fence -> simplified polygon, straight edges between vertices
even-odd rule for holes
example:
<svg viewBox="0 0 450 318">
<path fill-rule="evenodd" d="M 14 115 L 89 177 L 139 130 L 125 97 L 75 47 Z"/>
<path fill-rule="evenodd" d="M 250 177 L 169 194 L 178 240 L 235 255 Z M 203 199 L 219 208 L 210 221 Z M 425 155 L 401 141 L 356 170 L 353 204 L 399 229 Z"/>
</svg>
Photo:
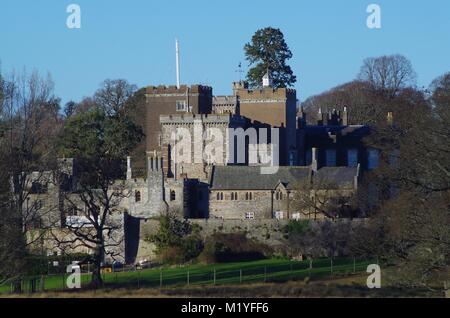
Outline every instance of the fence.
<svg viewBox="0 0 450 318">
<path fill-rule="evenodd" d="M 179 287 L 197 285 L 216 285 L 279 282 L 302 280 L 308 277 L 312 279 L 328 276 L 344 275 L 366 271 L 367 265 L 374 262 L 353 258 L 333 258 L 301 261 L 272 260 L 243 263 L 206 265 L 182 266 L 168 268 L 138 269 L 134 266 L 124 267 L 110 273 L 102 272 L 103 281 L 106 287 L 147 288 Z M 31 293 L 49 290 L 67 290 L 66 284 L 67 274 L 30 277 L 0 285 L 0 293 Z M 87 287 L 91 281 L 91 273 L 82 273 L 81 278 L 81 287 Z"/>
</svg>

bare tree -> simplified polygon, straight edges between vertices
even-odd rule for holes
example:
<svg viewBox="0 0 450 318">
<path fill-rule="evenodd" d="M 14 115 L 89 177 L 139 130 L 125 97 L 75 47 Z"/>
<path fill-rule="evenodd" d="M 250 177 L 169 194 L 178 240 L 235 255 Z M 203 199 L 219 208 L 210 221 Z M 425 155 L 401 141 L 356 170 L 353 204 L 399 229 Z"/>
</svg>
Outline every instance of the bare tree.
<svg viewBox="0 0 450 318">
<path fill-rule="evenodd" d="M 36 244 L 42 242 L 44 231 L 35 229 L 45 220 L 47 225 L 54 221 L 50 216 L 57 208 L 57 204 L 53 205 L 49 203 L 45 209 L 39 200 L 36 200 L 36 194 L 43 192 L 53 181 L 45 171 L 54 169 L 56 161 L 54 142 L 62 123 L 58 113 L 59 107 L 59 100 L 52 94 L 53 86 L 50 76 L 43 78 L 36 71 L 29 75 L 24 72 L 20 74 L 13 73 L 1 80 L 1 112 L 0 117 L 1 127 L 0 140 L 1 174 L 0 179 L 1 187 L 0 194 L 1 198 L 0 207 L 2 223 L 0 230 L 2 238 L 2 251 L 10 254 L 10 264 L 23 264 L 26 254 L 32 251 Z M 20 255 L 21 259 L 15 258 L 14 255 Z"/>
<path fill-rule="evenodd" d="M 399 90 L 406 87 L 415 85 L 416 75 L 411 63 L 406 57 L 396 54 L 398 55 L 393 55 L 369 58 L 365 59 L 358 75 L 358 79 L 369 82 L 376 89 L 385 92 L 388 96 L 393 97 L 397 94 Z"/>
<path fill-rule="evenodd" d="M 42 79 L 36 71 L 29 76 L 25 73 L 18 75 L 12 74 L 5 84 L 3 104 L 4 115 L 6 119 L 7 130 L 2 139 L 3 149 L 6 153 L 8 169 L 13 191 L 12 202 L 13 207 L 21 217 L 22 228 L 24 233 L 34 224 L 44 217 L 42 206 L 34 199 L 33 195 L 45 191 L 49 183 L 53 181 L 47 171 L 56 169 L 56 157 L 55 140 L 62 126 L 62 121 L 59 116 L 59 100 L 52 94 L 53 86 L 50 76 Z"/>
<path fill-rule="evenodd" d="M 122 79 L 118 79 L 116 80 L 106 80 L 102 83 L 102 87 L 96 92 L 94 98 L 95 102 L 98 106 L 102 108 L 110 115 L 118 114 L 122 112 L 126 111 L 126 107 L 125 107 L 127 103 L 137 90 L 136 85 L 129 84 L 126 80 Z"/>
<path fill-rule="evenodd" d="M 66 212 L 74 217 L 69 217 L 62 237 L 53 235 L 59 246 L 84 247 L 93 251 L 94 268 L 92 278 L 92 285 L 96 287 L 102 284 L 101 266 L 107 256 L 113 259 L 122 252 L 120 247 L 123 243 L 123 214 L 126 210 L 121 207 L 121 201 L 129 195 L 125 185 L 126 157 L 142 139 L 142 132 L 122 110 L 127 100 L 118 102 L 117 96 L 122 96 L 122 86 L 118 86 L 115 91 L 108 84 L 106 89 L 102 88 L 96 94 L 104 103 L 70 117 L 65 124 L 64 130 L 59 141 L 61 155 L 75 159 L 77 167 L 76 190 L 68 193 L 64 194 Z"/>
<path fill-rule="evenodd" d="M 346 107 L 349 114 L 349 124 L 363 124 L 372 125 L 385 119 L 388 109 L 384 100 L 368 82 L 362 81 L 353 81 L 338 86 L 331 89 L 318 95 L 312 96 L 305 100 L 301 105 L 307 114 L 307 119 L 309 124 L 316 124 L 316 115 L 320 108 L 322 112 L 327 112 L 335 109 L 342 111 Z"/>
<path fill-rule="evenodd" d="M 316 177 L 314 178 L 310 177 L 309 180 L 303 181 L 298 183 L 294 192 L 293 199 L 293 209 L 301 214 L 305 217 L 313 220 L 327 218 L 334 220 L 340 217 L 347 216 L 351 211 L 351 195 L 348 191 L 339 189 L 339 186 L 331 180 L 324 178 Z"/>
</svg>

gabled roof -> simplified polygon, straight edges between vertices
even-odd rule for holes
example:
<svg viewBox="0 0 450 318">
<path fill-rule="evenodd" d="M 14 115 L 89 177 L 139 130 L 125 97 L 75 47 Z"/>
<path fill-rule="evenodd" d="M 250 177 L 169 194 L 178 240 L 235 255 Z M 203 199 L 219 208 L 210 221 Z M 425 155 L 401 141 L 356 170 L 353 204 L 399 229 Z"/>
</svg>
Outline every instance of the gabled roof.
<svg viewBox="0 0 450 318">
<path fill-rule="evenodd" d="M 311 168 L 307 166 L 290 167 L 286 166 L 279 167 L 278 171 L 274 174 L 261 174 L 261 167 L 257 166 L 215 166 L 210 180 L 211 190 L 275 190 L 281 183 L 287 189 L 294 189 L 298 183 L 305 182 L 311 182 L 311 175 L 314 182 L 326 182 L 330 185 L 334 185 L 338 188 L 352 188 L 354 183 L 354 179 L 357 175 L 357 168 L 341 167 L 323 167 L 313 174 Z"/>
</svg>

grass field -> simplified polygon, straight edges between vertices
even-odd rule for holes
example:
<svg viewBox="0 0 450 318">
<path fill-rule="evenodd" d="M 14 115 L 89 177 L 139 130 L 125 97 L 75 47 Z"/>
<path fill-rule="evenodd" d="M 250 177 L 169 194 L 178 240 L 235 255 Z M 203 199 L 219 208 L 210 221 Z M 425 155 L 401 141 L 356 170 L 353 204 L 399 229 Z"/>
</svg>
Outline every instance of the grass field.
<svg viewBox="0 0 450 318">
<path fill-rule="evenodd" d="M 307 277 L 314 278 L 350 274 L 354 272 L 364 272 L 369 264 L 374 262 L 357 260 L 354 262 L 353 258 L 341 258 L 332 260 L 332 265 L 330 259 L 313 260 L 311 269 L 309 261 L 294 261 L 279 259 L 274 259 L 246 262 L 205 265 L 195 265 L 148 269 L 124 272 L 104 273 L 105 287 L 129 288 L 134 289 L 139 288 L 211 285 L 248 284 L 267 282 L 284 282 L 292 280 L 302 280 Z M 45 276 L 44 289 L 48 291 L 65 289 L 66 275 Z M 89 283 L 91 278 L 90 274 L 81 274 L 82 287 L 86 287 Z M 5 284 L 0 287 L 0 293 L 9 293 L 11 288 L 9 284 Z M 29 291 L 29 280 L 25 280 L 23 287 L 24 292 Z"/>
</svg>

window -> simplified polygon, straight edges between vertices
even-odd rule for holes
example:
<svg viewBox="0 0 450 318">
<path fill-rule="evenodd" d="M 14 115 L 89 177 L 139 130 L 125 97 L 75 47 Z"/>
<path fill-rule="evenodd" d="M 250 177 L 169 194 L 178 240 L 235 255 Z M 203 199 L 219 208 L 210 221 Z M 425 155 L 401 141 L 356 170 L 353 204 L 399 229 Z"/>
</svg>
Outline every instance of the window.
<svg viewBox="0 0 450 318">
<path fill-rule="evenodd" d="M 223 192 L 218 192 L 216 197 L 218 201 L 219 200 L 223 200 Z"/>
<path fill-rule="evenodd" d="M 33 182 L 32 183 L 31 188 L 30 190 L 31 194 L 42 194 L 47 192 L 47 185 L 43 185 L 42 183 L 35 181 Z"/>
<path fill-rule="evenodd" d="M 368 152 L 368 170 L 372 170 L 377 168 L 378 167 L 378 163 L 379 155 L 378 150 L 374 149 L 369 149 Z"/>
<path fill-rule="evenodd" d="M 140 202 L 141 200 L 141 192 L 139 191 L 135 191 L 135 202 Z"/>
<path fill-rule="evenodd" d="M 186 101 L 182 100 L 183 101 L 176 101 L 176 111 L 187 111 L 188 109 L 187 110 L 187 105 Z"/>
<path fill-rule="evenodd" d="M 174 190 L 171 190 L 170 193 L 170 201 L 175 201 L 176 199 L 176 194 Z"/>
<path fill-rule="evenodd" d="M 391 151 L 390 150 L 388 157 L 388 161 L 390 166 L 393 167 L 397 167 L 398 163 L 399 156 L 400 154 L 398 149 L 396 149 Z"/>
<path fill-rule="evenodd" d="M 246 212 L 245 215 L 245 219 L 254 219 L 255 217 L 255 216 L 254 212 Z"/>
<path fill-rule="evenodd" d="M 289 153 L 289 166 L 294 166 L 294 154 L 291 150 Z"/>
<path fill-rule="evenodd" d="M 327 149 L 326 152 L 326 166 L 329 167 L 335 167 L 336 165 L 336 150 L 334 149 Z"/>
<path fill-rule="evenodd" d="M 279 220 L 284 218 L 284 212 L 280 211 L 275 211 L 274 216 L 275 218 Z"/>
<path fill-rule="evenodd" d="M 347 166 L 350 167 L 357 167 L 358 163 L 358 150 L 356 149 L 348 149 L 347 152 Z"/>
<path fill-rule="evenodd" d="M 282 200 L 283 199 L 283 195 L 281 191 L 277 191 L 276 194 L 276 200 Z"/>
<path fill-rule="evenodd" d="M 68 210 L 67 215 L 70 216 L 76 216 L 78 215 L 77 208 L 74 206 L 72 206 L 68 208 Z"/>
<path fill-rule="evenodd" d="M 252 193 L 250 192 L 246 192 L 245 199 L 248 200 L 252 200 Z"/>
<path fill-rule="evenodd" d="M 216 200 L 220 200 L 220 193 L 217 193 L 216 196 Z"/>
<path fill-rule="evenodd" d="M 232 192 L 231 195 L 231 200 L 238 200 L 238 197 L 237 192 Z"/>
<path fill-rule="evenodd" d="M 308 149 L 306 153 L 306 165 L 311 165 L 312 161 L 312 149 Z"/>
</svg>

